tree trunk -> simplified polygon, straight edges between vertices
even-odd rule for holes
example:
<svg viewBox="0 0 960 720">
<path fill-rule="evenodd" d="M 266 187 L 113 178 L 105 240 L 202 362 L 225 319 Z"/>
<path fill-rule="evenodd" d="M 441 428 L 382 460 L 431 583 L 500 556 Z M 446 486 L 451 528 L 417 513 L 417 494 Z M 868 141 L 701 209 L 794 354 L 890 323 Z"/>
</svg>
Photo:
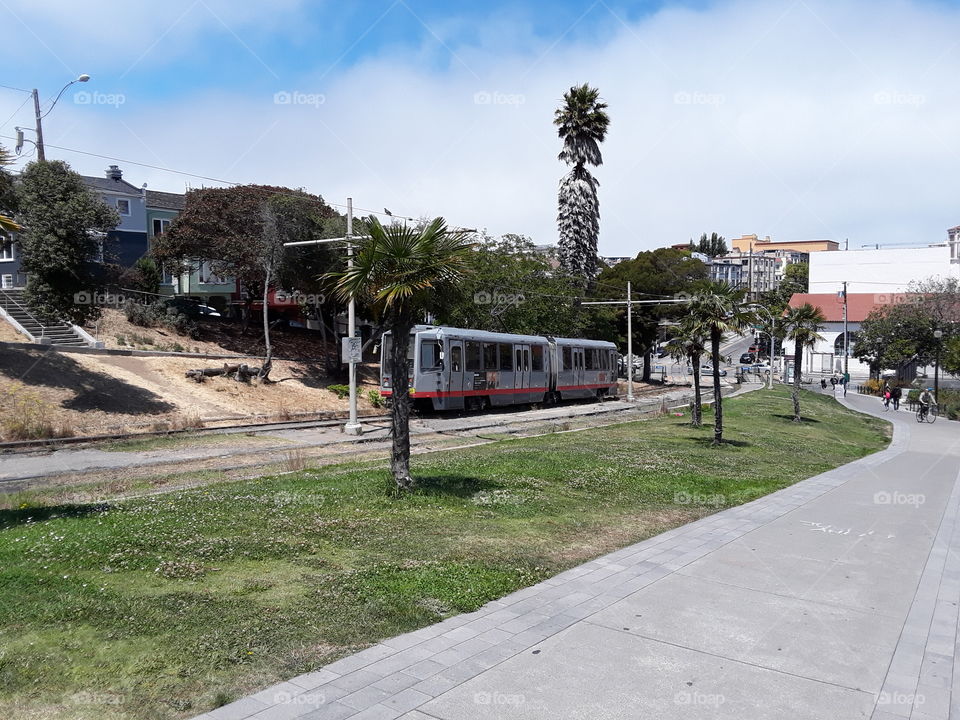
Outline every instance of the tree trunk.
<svg viewBox="0 0 960 720">
<path fill-rule="evenodd" d="M 700 368 L 701 362 L 701 353 L 694 353 L 691 357 L 694 381 L 693 380 L 694 390 L 694 405 L 692 415 L 692 426 L 699 429 L 702 425 L 702 401 L 700 385 L 701 372 Z"/>
<path fill-rule="evenodd" d="M 272 368 L 272 346 L 270 338 L 268 297 L 271 278 L 273 256 L 271 253 L 266 259 L 266 268 L 263 287 L 263 320 L 264 338 L 266 354 L 264 362 L 258 374 L 258 378 L 266 381 Z"/>
<path fill-rule="evenodd" d="M 413 323 L 404 317 L 396 319 L 391 325 L 392 337 L 391 360 L 391 378 L 392 392 L 391 415 L 393 440 L 392 444 L 391 471 L 398 490 L 407 491 L 414 487 L 414 482 L 410 475 L 409 465 L 410 461 L 410 436 L 409 432 L 410 408 L 409 383 L 407 361 L 407 352 Z"/>
<path fill-rule="evenodd" d="M 652 349 L 647 349 L 643 354 L 644 367 L 642 377 L 642 382 L 649 383 L 651 378 L 652 353 Z"/>
<path fill-rule="evenodd" d="M 720 353 L 721 333 L 719 329 L 715 326 L 711 328 L 711 352 L 713 371 L 714 409 L 715 420 L 713 445 L 718 446 L 723 442 L 722 394 L 721 393 L 720 370 Z"/>
<path fill-rule="evenodd" d="M 799 397 L 801 381 L 801 372 L 802 346 L 801 341 L 797 340 L 795 344 L 794 365 L 794 373 L 792 395 L 792 399 L 794 411 L 794 422 L 801 422 L 801 414 Z"/>
</svg>

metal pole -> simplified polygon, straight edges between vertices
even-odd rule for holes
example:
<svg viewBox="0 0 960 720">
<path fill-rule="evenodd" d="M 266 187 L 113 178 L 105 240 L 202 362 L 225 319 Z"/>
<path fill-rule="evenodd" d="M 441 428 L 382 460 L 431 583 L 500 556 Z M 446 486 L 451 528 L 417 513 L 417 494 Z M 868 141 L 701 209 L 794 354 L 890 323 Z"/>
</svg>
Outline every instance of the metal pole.
<svg viewBox="0 0 960 720">
<path fill-rule="evenodd" d="M 768 389 L 772 389 L 773 385 L 774 361 L 775 339 L 774 340 L 775 326 L 775 321 L 771 312 L 770 314 L 771 321 L 770 332 L 770 352 L 769 359 L 770 367 L 768 381 Z"/>
<path fill-rule="evenodd" d="M 939 371 L 940 357 L 942 341 L 941 337 L 937 338 L 936 360 L 934 386 L 934 391 L 935 403 L 939 404 Z"/>
<path fill-rule="evenodd" d="M 361 429 L 357 415 L 357 396 L 356 363 L 352 361 L 349 364 L 349 420 L 344 429 L 347 434 L 360 435 Z M 348 269 L 353 267 L 353 255 L 352 232 L 353 215 L 352 198 L 347 197 L 347 221 L 345 238 L 347 245 L 347 263 Z M 353 339 L 356 333 L 355 302 L 352 295 L 348 303 L 348 336 Z"/>
<path fill-rule="evenodd" d="M 631 282 L 627 280 L 627 379 L 627 398 L 628 402 L 634 401 L 633 386 L 633 364 L 632 341 L 632 303 Z"/>
<path fill-rule="evenodd" d="M 37 138 L 37 142 L 38 160 L 42 162 L 45 161 L 45 157 L 44 144 L 42 130 L 42 119 L 40 109 L 39 97 L 37 89 L 33 89 L 32 94 L 34 103 L 35 115 L 35 127 Z"/>
<path fill-rule="evenodd" d="M 844 374 L 848 375 L 849 351 L 848 316 L 847 283 L 845 280 L 843 286 L 843 290 L 844 308 L 843 312 L 844 330 Z M 846 377 L 844 379 L 846 382 Z"/>
</svg>

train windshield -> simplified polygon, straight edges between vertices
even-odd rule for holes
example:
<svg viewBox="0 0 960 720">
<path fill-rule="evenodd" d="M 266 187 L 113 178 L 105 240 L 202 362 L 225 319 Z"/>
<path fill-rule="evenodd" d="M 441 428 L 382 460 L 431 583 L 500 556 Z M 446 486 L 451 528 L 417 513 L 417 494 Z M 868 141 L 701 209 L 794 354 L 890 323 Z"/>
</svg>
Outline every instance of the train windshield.
<svg viewBox="0 0 960 720">
<path fill-rule="evenodd" d="M 384 376 L 390 376 L 392 365 L 391 359 L 392 347 L 392 335 L 388 334 L 383 337 L 383 342 L 381 360 L 382 371 Z M 407 351 L 407 360 L 408 370 L 412 373 L 415 354 L 415 335 L 411 333 Z"/>
</svg>

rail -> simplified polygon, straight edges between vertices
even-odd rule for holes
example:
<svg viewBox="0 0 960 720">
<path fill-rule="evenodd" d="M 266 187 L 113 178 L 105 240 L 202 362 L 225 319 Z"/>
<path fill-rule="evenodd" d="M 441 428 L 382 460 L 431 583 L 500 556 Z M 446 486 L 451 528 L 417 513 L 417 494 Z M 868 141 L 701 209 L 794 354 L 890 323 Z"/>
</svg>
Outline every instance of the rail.
<svg viewBox="0 0 960 720">
<path fill-rule="evenodd" d="M 0 289 L 0 306 L 2 306 L 8 319 L 13 321 L 20 331 L 36 342 L 42 342 L 44 337 L 45 325 L 41 322 L 20 303 L 11 297 L 9 293 L 4 289 Z M 26 316 L 30 320 L 35 323 L 40 327 L 40 337 L 38 338 L 27 330 L 18 322 L 10 314 L 11 305 Z"/>
</svg>

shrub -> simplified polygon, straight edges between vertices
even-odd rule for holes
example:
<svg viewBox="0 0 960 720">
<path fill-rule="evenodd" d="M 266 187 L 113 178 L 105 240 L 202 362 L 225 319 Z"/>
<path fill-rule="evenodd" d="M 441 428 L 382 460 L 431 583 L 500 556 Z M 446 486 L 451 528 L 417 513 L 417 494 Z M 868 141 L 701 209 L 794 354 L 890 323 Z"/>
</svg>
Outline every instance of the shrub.
<svg viewBox="0 0 960 720">
<path fill-rule="evenodd" d="M 51 405 L 42 400 L 38 393 L 31 391 L 18 382 L 0 391 L 0 434 L 4 440 L 9 441 L 69 437 L 74 435 L 73 428 L 66 422 L 55 424 L 49 417 Z"/>
<path fill-rule="evenodd" d="M 143 327 L 163 327 L 195 340 L 200 339 L 200 329 L 194 319 L 199 315 L 193 304 L 176 298 L 158 300 L 148 304 L 143 304 L 128 300 L 124 304 L 124 314 L 130 323 Z"/>
<path fill-rule="evenodd" d="M 339 385 L 335 384 L 336 385 L 329 385 L 327 389 L 335 393 L 339 399 L 343 399 L 349 395 L 349 386 L 340 384 Z"/>
<path fill-rule="evenodd" d="M 379 390 L 375 389 L 370 389 L 367 394 L 368 399 L 372 406 L 376 408 L 382 408 L 385 404 L 384 399 Z"/>
</svg>

